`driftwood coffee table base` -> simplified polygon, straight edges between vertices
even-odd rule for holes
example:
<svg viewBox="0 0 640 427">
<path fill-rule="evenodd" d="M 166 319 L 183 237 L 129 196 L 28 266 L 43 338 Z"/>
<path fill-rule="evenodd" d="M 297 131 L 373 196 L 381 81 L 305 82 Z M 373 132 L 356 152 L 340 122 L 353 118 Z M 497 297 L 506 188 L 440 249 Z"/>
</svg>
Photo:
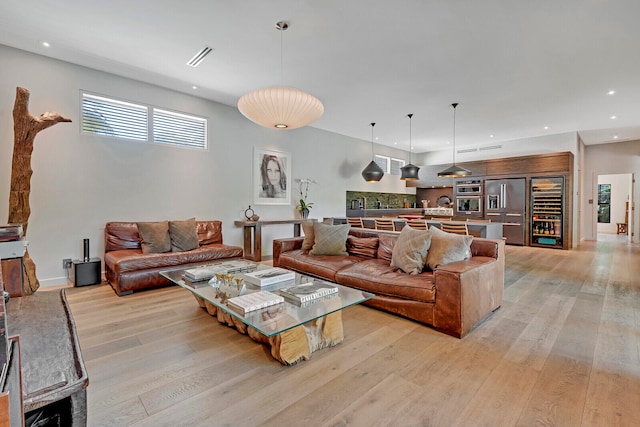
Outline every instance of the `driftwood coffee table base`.
<svg viewBox="0 0 640 427">
<path fill-rule="evenodd" d="M 324 348 L 334 346 L 342 342 L 344 337 L 341 311 L 338 311 L 270 337 L 268 337 L 212 304 L 198 296 L 194 295 L 199 305 L 211 315 L 216 317 L 219 322 L 236 328 L 239 333 L 247 335 L 257 342 L 271 345 L 271 355 L 284 365 L 292 365 L 300 361 L 309 359 L 312 352 Z"/>
</svg>

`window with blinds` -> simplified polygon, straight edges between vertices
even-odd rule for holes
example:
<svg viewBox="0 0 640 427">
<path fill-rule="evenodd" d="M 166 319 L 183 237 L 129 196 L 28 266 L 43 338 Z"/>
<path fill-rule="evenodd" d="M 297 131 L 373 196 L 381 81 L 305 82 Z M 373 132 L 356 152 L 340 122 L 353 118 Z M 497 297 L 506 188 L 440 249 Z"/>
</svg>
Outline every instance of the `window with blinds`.
<svg viewBox="0 0 640 427">
<path fill-rule="evenodd" d="M 131 103 L 89 94 L 83 92 L 82 96 L 81 117 L 81 127 L 83 132 L 100 135 L 142 141 L 148 141 L 148 107 Z"/>
<path fill-rule="evenodd" d="M 99 135 L 169 145 L 201 149 L 207 149 L 207 119 L 186 114 L 123 101 L 87 93 L 82 93 L 81 120 L 81 126 L 82 132 Z M 148 117 L 151 109 L 152 116 Z"/>
<path fill-rule="evenodd" d="M 153 111 L 153 140 L 157 143 L 177 145 L 203 149 L 207 148 L 207 120 L 203 118 L 154 108 Z"/>
<path fill-rule="evenodd" d="M 393 175 L 401 175 L 401 171 L 400 169 L 405 166 L 405 162 L 406 161 L 398 159 L 392 158 L 390 160 L 390 174 Z"/>
</svg>

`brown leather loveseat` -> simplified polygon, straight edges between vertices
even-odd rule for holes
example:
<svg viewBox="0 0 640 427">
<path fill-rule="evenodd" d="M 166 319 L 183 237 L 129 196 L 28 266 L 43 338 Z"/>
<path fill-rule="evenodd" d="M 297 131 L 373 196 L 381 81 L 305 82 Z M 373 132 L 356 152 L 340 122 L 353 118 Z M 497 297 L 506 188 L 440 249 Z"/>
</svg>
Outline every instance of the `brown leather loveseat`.
<svg viewBox="0 0 640 427">
<path fill-rule="evenodd" d="M 312 255 L 302 249 L 303 237 L 273 240 L 273 265 L 282 267 L 318 277 L 346 286 L 374 293 L 376 297 L 363 304 L 431 325 L 437 330 L 456 337 L 461 338 L 480 321 L 501 305 L 503 298 L 505 261 L 504 240 L 473 238 L 471 245 L 471 258 L 439 266 L 434 271 L 426 270 L 416 275 L 410 275 L 391 267 L 390 260 L 398 234 L 351 228 L 348 235 L 363 238 L 378 237 L 377 251 L 372 251 L 368 257 L 351 251 L 347 245 L 349 255 Z"/>
<path fill-rule="evenodd" d="M 105 254 L 104 258 L 106 278 L 116 293 L 120 296 L 130 294 L 135 290 L 139 290 L 167 285 L 171 282 L 159 274 L 160 271 L 186 268 L 191 264 L 202 263 L 220 259 L 240 257 L 244 254 L 241 247 L 223 244 L 221 221 L 213 220 L 211 221 L 196 221 L 196 228 L 198 240 L 198 248 L 182 252 L 144 253 L 141 248 L 142 239 L 136 222 L 108 222 L 105 227 Z"/>
</svg>

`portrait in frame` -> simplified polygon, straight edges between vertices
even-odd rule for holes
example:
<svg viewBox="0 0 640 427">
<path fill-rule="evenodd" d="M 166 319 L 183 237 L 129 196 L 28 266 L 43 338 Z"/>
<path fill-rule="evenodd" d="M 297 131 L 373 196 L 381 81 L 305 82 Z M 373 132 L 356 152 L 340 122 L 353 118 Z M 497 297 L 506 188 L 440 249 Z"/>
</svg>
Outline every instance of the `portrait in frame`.
<svg viewBox="0 0 640 427">
<path fill-rule="evenodd" d="M 290 153 L 271 150 L 254 147 L 253 175 L 254 177 L 254 204 L 259 205 L 291 205 L 291 155 Z"/>
</svg>

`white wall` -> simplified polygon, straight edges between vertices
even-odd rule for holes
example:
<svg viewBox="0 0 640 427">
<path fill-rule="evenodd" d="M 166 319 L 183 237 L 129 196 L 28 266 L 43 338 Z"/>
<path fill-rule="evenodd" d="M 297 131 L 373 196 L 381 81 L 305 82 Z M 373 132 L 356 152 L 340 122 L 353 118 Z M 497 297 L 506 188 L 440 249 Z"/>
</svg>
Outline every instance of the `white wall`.
<svg viewBox="0 0 640 427">
<path fill-rule="evenodd" d="M 617 234 L 617 223 L 625 223 L 625 203 L 629 200 L 631 183 L 631 174 L 610 174 L 597 176 L 598 184 L 611 184 L 610 215 L 610 223 L 597 223 L 597 233 Z M 594 202 L 597 203 L 597 196 Z M 596 187 L 596 194 L 598 190 Z"/>
<path fill-rule="evenodd" d="M 589 145 L 585 147 L 584 194 L 582 201 L 583 220 L 582 225 L 582 234 L 585 240 L 595 240 L 597 236 L 597 184 L 599 175 L 632 173 L 636 178 L 640 173 L 640 141 L 628 141 L 610 144 Z M 638 242 L 640 220 L 638 208 L 629 215 L 633 215 L 632 242 Z M 633 199 L 636 206 L 640 196 L 639 185 L 635 184 L 632 191 Z"/>
<path fill-rule="evenodd" d="M 104 224 L 109 221 L 146 221 L 190 218 L 223 220 L 224 243 L 242 246 L 242 230 L 233 225 L 233 220 L 244 219 L 244 210 L 250 204 L 263 219 L 292 218 L 295 214 L 295 192 L 290 206 L 254 206 L 252 198 L 252 155 L 254 146 L 290 152 L 292 156 L 292 178 L 314 178 L 320 182 L 310 189 L 309 200 L 315 202 L 310 217 L 345 216 L 346 190 L 412 193 L 398 177 L 387 175 L 377 184 L 365 183 L 360 174 L 371 159 L 371 143 L 308 127 L 289 131 L 270 130 L 257 126 L 242 116 L 237 109 L 144 83 L 100 72 L 0 45 L 0 198 L 0 216 L 7 214 L 13 144 L 13 125 L 12 112 L 17 85 L 31 91 L 29 110 L 35 117 L 46 111 L 57 112 L 72 119 L 73 123 L 60 123 L 38 134 L 33 154 L 30 204 L 32 209 L 28 230 L 29 252 L 37 267 L 37 275 L 43 286 L 66 283 L 66 272 L 62 267 L 62 258 L 79 258 L 82 253 L 82 238 L 91 238 L 91 256 L 103 256 Z M 79 128 L 80 89 L 207 117 L 209 121 L 209 150 L 203 151 L 132 142 L 103 137 L 81 135 Z M 271 238 L 292 236 L 292 226 L 273 226 L 264 228 L 263 254 L 271 255 Z M 408 154 L 389 147 L 375 146 L 376 153 L 403 158 Z M 363 124 L 363 139 L 370 134 L 369 124 Z"/>
</svg>

